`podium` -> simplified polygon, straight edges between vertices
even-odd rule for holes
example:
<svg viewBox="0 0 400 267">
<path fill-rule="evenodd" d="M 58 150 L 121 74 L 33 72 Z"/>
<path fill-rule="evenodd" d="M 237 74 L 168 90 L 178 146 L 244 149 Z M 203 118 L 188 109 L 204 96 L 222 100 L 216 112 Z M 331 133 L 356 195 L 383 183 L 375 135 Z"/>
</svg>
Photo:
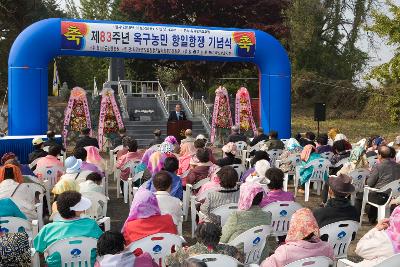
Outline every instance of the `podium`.
<svg viewBox="0 0 400 267">
<path fill-rule="evenodd" d="M 179 143 L 180 143 L 181 140 L 185 138 L 185 137 L 184 133 L 186 129 L 192 129 L 192 121 L 188 120 L 180 120 L 178 121 L 169 121 L 167 124 L 167 135 L 170 136 L 170 135 L 175 136 Z"/>
</svg>

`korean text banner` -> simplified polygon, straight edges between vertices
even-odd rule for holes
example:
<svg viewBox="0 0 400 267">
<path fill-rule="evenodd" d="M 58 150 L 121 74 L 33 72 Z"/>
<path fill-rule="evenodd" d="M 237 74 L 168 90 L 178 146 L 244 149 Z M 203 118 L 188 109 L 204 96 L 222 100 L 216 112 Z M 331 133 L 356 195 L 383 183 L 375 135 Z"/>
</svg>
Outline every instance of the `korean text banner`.
<svg viewBox="0 0 400 267">
<path fill-rule="evenodd" d="M 89 23 L 82 22 L 62 21 L 61 28 L 61 49 L 66 50 L 77 50 L 103 52 L 139 53 L 148 54 L 162 54 L 221 57 L 254 57 L 256 41 L 254 32 L 250 31 L 231 31 L 207 29 L 195 28 L 186 28 L 166 26 L 125 24 Z"/>
</svg>

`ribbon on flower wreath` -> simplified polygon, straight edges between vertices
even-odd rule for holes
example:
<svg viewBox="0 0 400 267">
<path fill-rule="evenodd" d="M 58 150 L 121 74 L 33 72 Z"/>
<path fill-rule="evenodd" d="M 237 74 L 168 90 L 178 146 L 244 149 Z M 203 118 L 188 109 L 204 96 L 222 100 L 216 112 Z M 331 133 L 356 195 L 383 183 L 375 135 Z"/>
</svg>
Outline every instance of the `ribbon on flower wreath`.
<svg viewBox="0 0 400 267">
<path fill-rule="evenodd" d="M 120 129 L 124 128 L 122 117 L 114 96 L 114 90 L 110 88 L 104 88 L 101 93 L 102 99 L 101 98 L 100 111 L 99 122 L 98 135 L 99 147 L 101 150 L 104 144 L 103 142 L 104 134 L 105 120 L 107 112 L 108 105 L 112 104 L 111 105 L 112 109 L 113 112 L 118 125 L 119 130 Z"/>
<path fill-rule="evenodd" d="M 235 104 L 235 125 L 238 125 L 240 128 L 240 130 L 247 131 L 251 128 L 253 131 L 255 135 L 256 133 L 256 128 L 254 120 L 252 113 L 251 102 L 248 90 L 244 87 L 242 87 L 237 91 L 236 95 Z"/>
<path fill-rule="evenodd" d="M 216 89 L 215 93 L 216 93 L 214 104 L 213 115 L 212 117 L 211 136 L 210 140 L 212 144 L 215 140 L 216 130 L 217 127 L 222 128 L 228 128 L 232 127 L 232 118 L 230 109 L 229 98 L 227 90 L 225 87 L 220 86 Z"/>
<path fill-rule="evenodd" d="M 86 92 L 83 88 L 79 87 L 74 87 L 71 91 L 68 103 L 64 113 L 63 133 L 62 134 L 64 143 L 64 147 L 67 147 L 67 138 L 69 126 L 71 121 L 71 117 L 74 112 L 76 112 L 74 109 L 74 105 L 79 101 L 82 103 L 85 116 L 86 123 L 86 127 L 90 129 L 91 129 L 91 124 L 90 113 L 88 105 L 87 97 L 86 96 Z"/>
</svg>

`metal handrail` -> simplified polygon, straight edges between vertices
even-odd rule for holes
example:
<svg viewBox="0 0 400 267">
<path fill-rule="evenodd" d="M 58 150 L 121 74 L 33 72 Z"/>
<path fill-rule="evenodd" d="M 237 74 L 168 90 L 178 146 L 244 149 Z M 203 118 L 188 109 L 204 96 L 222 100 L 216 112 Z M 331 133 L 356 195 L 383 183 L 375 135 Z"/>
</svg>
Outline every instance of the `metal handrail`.
<svg viewBox="0 0 400 267">
<path fill-rule="evenodd" d="M 180 84 L 178 86 L 178 96 L 180 96 L 187 107 L 190 114 L 193 115 L 194 115 L 195 112 L 194 107 L 194 101 L 193 99 L 188 92 L 182 81 L 183 80 L 180 80 Z"/>
<path fill-rule="evenodd" d="M 158 92 L 157 96 L 160 102 L 163 109 L 163 110 L 165 117 L 168 117 L 169 101 L 168 96 L 163 89 L 159 81 L 157 81 L 158 85 Z"/>
<path fill-rule="evenodd" d="M 203 120 L 208 127 L 210 130 L 211 128 L 211 123 L 210 125 L 211 117 L 211 113 L 210 109 L 206 103 L 204 99 L 204 96 L 202 96 L 201 101 L 202 104 L 201 109 L 201 115 Z"/>
<path fill-rule="evenodd" d="M 118 83 L 118 93 L 120 100 L 122 112 L 122 117 L 125 118 L 129 118 L 129 116 L 127 108 L 127 99 L 124 92 L 121 84 L 119 80 Z"/>
</svg>

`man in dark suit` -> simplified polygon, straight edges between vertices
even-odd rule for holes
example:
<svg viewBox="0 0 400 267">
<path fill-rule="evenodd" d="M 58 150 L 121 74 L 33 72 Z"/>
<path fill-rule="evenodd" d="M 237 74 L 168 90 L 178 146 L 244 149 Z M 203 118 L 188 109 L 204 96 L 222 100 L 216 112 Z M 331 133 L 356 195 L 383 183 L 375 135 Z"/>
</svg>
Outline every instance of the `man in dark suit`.
<svg viewBox="0 0 400 267">
<path fill-rule="evenodd" d="M 370 187 L 379 189 L 393 181 L 400 179 L 400 164 L 398 164 L 391 158 L 392 154 L 389 147 L 384 145 L 378 147 L 378 158 L 380 162 L 373 167 L 369 176 L 366 183 Z M 368 200 L 379 205 L 385 204 L 389 196 L 387 192 L 370 192 L 368 196 Z M 367 211 L 370 224 L 375 224 L 377 217 L 377 208 L 370 206 L 368 211 Z M 357 193 L 355 205 L 359 213 L 361 212 L 362 201 L 363 197 L 363 193 Z"/>
<path fill-rule="evenodd" d="M 76 143 L 75 149 L 79 147 L 94 146 L 98 148 L 99 148 L 98 141 L 96 138 L 93 138 L 89 136 L 90 134 L 90 130 L 89 128 L 85 128 L 81 130 L 81 137 L 79 137 Z"/>
<path fill-rule="evenodd" d="M 240 127 L 235 125 L 231 127 L 231 129 L 232 133 L 228 136 L 228 142 L 231 142 L 236 143 L 234 142 L 242 141 L 247 142 L 247 137 L 241 133 L 240 132 Z"/>
<path fill-rule="evenodd" d="M 175 107 L 175 111 L 171 111 L 169 115 L 168 121 L 186 120 L 187 120 L 185 113 L 182 109 L 182 106 L 179 104 L 178 103 Z"/>
<path fill-rule="evenodd" d="M 263 128 L 259 127 L 256 130 L 256 134 L 252 141 L 250 142 L 250 146 L 254 146 L 255 145 L 261 141 L 268 140 L 269 138 L 268 136 L 264 134 L 264 132 Z"/>
</svg>

